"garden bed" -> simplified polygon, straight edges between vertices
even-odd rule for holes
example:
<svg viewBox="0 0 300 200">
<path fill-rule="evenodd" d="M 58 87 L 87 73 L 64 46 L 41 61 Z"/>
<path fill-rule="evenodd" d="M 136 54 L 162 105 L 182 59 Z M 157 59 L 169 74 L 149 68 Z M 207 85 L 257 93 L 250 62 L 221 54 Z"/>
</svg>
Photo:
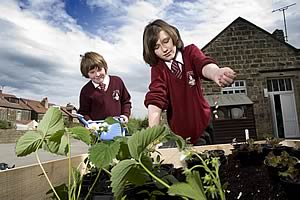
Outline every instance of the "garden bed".
<svg viewBox="0 0 300 200">
<path fill-rule="evenodd" d="M 236 199 L 249 200 L 247 199 L 266 200 L 287 200 L 287 195 L 283 190 L 282 185 L 274 183 L 269 177 L 266 167 L 264 165 L 248 166 L 241 166 L 239 161 L 233 158 L 231 154 L 231 149 L 234 147 L 230 144 L 224 144 L 222 145 L 216 145 L 193 147 L 197 151 L 202 152 L 206 150 L 223 149 L 228 157 L 228 161 L 225 167 L 224 176 L 222 182 L 228 182 L 227 190 L 226 195 L 227 200 Z M 50 188 L 37 164 L 25 167 L 12 169 L 0 172 L 0 184 L 1 182 L 0 196 L 4 199 L 24 199 L 38 200 L 47 198 L 45 194 Z M 50 179 L 54 181 L 56 185 L 60 183 L 68 181 L 65 170 L 68 167 L 61 167 L 63 166 L 67 166 L 68 161 L 66 158 L 61 160 L 51 161 L 44 164 L 48 175 L 50 175 Z M 160 149 L 161 156 L 165 163 L 173 163 L 176 168 L 182 167 L 182 161 L 180 161 L 180 154 L 177 149 L 173 148 L 174 149 Z M 81 155 L 83 156 L 73 158 L 72 160 L 77 163 L 82 162 L 87 155 Z M 289 146 L 294 146 L 293 141 L 284 141 L 283 144 Z"/>
<path fill-rule="evenodd" d="M 232 200 L 236 199 L 247 200 L 288 200 L 292 199 L 290 194 L 285 192 L 283 183 L 278 180 L 275 180 L 269 177 L 269 172 L 266 165 L 262 162 L 259 164 L 254 164 L 242 165 L 241 163 L 232 153 L 233 146 L 230 144 L 225 144 L 221 145 L 214 145 L 194 147 L 198 152 L 202 152 L 206 150 L 220 150 L 220 149 L 224 150 L 227 157 L 227 161 L 223 169 L 222 178 L 222 184 L 227 184 L 226 195 L 226 199 Z M 177 149 L 161 149 L 160 152 L 161 152 L 166 163 L 174 163 L 176 167 L 180 167 L 185 164 L 177 158 L 179 157 Z M 290 147 L 295 147 L 294 140 L 286 140 L 280 143 Z M 265 141 L 255 142 L 258 143 L 265 143 Z"/>
<path fill-rule="evenodd" d="M 272 180 L 269 176 L 267 168 L 263 163 L 259 165 L 242 166 L 238 160 L 236 160 L 231 153 L 228 157 L 228 162 L 225 166 L 225 174 L 223 182 L 227 182 L 228 184 L 226 195 L 226 199 L 230 200 L 236 199 L 247 200 L 286 200 L 288 199 L 282 185 L 277 181 Z"/>
</svg>

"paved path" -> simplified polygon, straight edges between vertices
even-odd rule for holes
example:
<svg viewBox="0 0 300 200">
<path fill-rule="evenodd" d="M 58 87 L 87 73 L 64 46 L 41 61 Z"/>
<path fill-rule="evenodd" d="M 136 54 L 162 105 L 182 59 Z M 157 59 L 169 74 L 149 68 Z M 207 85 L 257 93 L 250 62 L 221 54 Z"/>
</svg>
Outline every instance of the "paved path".
<svg viewBox="0 0 300 200">
<path fill-rule="evenodd" d="M 15 167 L 25 166 L 27 165 L 36 164 L 37 162 L 36 158 L 34 153 L 24 157 L 17 157 L 15 153 L 15 143 L 10 143 L 8 144 L 0 144 L 0 163 L 7 163 L 9 167 L 10 166 L 15 165 Z M 75 155 L 83 154 L 88 152 L 88 146 L 82 142 L 77 140 L 75 140 L 71 142 L 71 152 L 72 156 Z M 42 162 L 46 161 L 59 159 L 62 158 L 67 158 L 64 156 L 60 156 L 52 154 L 49 153 L 42 150 L 40 150 L 39 153 L 40 159 Z"/>
</svg>

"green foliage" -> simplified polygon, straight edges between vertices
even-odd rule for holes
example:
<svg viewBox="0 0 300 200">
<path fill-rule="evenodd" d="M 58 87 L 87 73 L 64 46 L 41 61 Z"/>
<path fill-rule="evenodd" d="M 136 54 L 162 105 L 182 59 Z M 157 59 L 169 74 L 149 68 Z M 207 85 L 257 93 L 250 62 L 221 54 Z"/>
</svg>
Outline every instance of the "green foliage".
<svg viewBox="0 0 300 200">
<path fill-rule="evenodd" d="M 107 117 L 105 120 L 106 123 L 110 125 L 115 123 L 119 123 L 119 121 L 112 117 Z"/>
<path fill-rule="evenodd" d="M 88 145 L 90 145 L 92 143 L 91 132 L 85 128 L 81 126 L 77 127 L 74 127 L 69 129 L 69 130 L 71 134 L 74 138 L 82 141 Z"/>
<path fill-rule="evenodd" d="M 168 191 L 169 194 L 172 195 L 178 195 L 183 197 L 187 197 L 193 199 L 201 200 L 205 200 L 207 199 L 204 193 L 204 192 L 201 180 L 200 179 L 199 172 L 195 171 L 191 171 L 193 172 L 188 173 L 187 178 L 187 182 L 180 183 L 176 183 L 171 186 Z"/>
<path fill-rule="evenodd" d="M 296 182 L 298 177 L 299 177 L 299 169 L 294 166 L 289 166 L 287 170 L 283 172 L 279 172 L 279 176 L 286 177 L 295 182 Z"/>
<path fill-rule="evenodd" d="M 174 177 L 169 174 L 161 173 L 158 164 L 154 169 L 150 156 L 150 152 L 154 152 L 158 144 L 163 141 L 170 140 L 175 140 L 183 150 L 187 146 L 183 139 L 170 133 L 166 126 L 155 126 L 155 127 L 144 129 L 133 134 L 128 140 L 128 146 L 131 157 L 120 162 L 112 169 L 112 173 L 111 184 L 116 200 L 121 199 L 123 195 L 126 184 L 140 185 L 153 179 L 155 184 L 159 188 L 168 188 L 168 194 L 182 196 L 183 198 L 200 199 L 206 199 L 205 192 L 200 178 L 198 172 L 192 171 L 184 171 L 187 175 L 187 182 L 180 182 Z M 215 167 L 216 171 L 209 170 L 214 180 L 212 188 L 217 184 L 215 193 L 219 192 L 222 200 L 224 200 L 225 196 L 221 186 L 218 174 L 219 165 L 212 161 L 211 165 Z M 151 199 L 156 194 L 145 191 L 141 191 L 151 194 Z M 207 165 L 204 162 L 203 166 L 207 169 Z M 160 162 L 159 157 L 157 162 Z"/>
<path fill-rule="evenodd" d="M 66 150 L 66 139 L 64 136 L 64 126 L 62 114 L 59 109 L 55 108 L 50 108 L 44 116 L 38 125 L 37 130 L 33 131 L 29 131 L 19 138 L 16 145 L 16 152 L 17 156 L 25 156 L 30 154 L 38 149 L 42 147 L 47 151 L 52 153 L 63 154 L 69 153 Z"/>
<path fill-rule="evenodd" d="M 41 133 L 37 131 L 28 131 L 22 136 L 18 139 L 16 146 L 16 152 L 17 156 L 25 156 L 31 154 L 31 153 L 37 151 L 35 150 L 41 148 L 40 143 L 41 143 L 43 138 Z"/>
<path fill-rule="evenodd" d="M 67 135 L 64 134 L 64 130 L 60 130 L 55 133 L 48 139 L 47 138 L 43 144 L 43 149 L 49 152 L 60 155 L 64 155 L 67 156 L 68 152 L 69 148 L 68 150 L 69 145 L 68 143 L 68 139 Z"/>
<path fill-rule="evenodd" d="M 77 183 L 81 183 L 78 174 L 80 172 L 74 173 L 76 172 L 71 173 L 72 169 L 69 170 L 70 181 L 72 177 L 74 182 L 69 182 L 69 188 L 65 185 L 60 185 L 55 189 L 52 184 L 47 175 L 39 159 L 38 150 L 42 148 L 47 151 L 51 153 L 68 156 L 70 161 L 70 156 L 69 152 L 70 148 L 70 137 L 81 140 L 87 144 L 90 144 L 93 139 L 92 135 L 89 130 L 82 127 L 75 127 L 70 129 L 66 128 L 64 124 L 64 120 L 61 112 L 58 108 L 50 107 L 38 125 L 37 130 L 33 131 L 27 131 L 24 135 L 20 137 L 16 144 L 16 156 L 25 156 L 35 152 L 37 159 L 42 170 L 47 180 L 56 199 L 65 198 L 66 192 L 70 200 L 72 195 L 77 196 L 74 188 L 78 187 Z"/>
<path fill-rule="evenodd" d="M 51 107 L 44 116 L 42 120 L 40 122 L 37 127 L 37 131 L 39 131 L 43 133 L 43 137 L 50 136 L 58 131 L 63 130 L 64 130 L 65 126 L 64 127 L 63 117 L 61 112 L 59 109 Z"/>
<path fill-rule="evenodd" d="M 282 142 L 284 139 L 276 137 L 267 137 L 266 140 L 266 144 L 272 145 L 270 146 L 273 148 L 275 148 L 280 146 L 283 145 L 279 143 Z"/>
<path fill-rule="evenodd" d="M 120 137 L 115 140 L 118 141 L 120 144 L 120 149 L 117 155 L 116 156 L 117 159 L 119 160 L 130 159 L 131 157 L 128 146 L 128 138 L 126 137 Z"/>
<path fill-rule="evenodd" d="M 120 148 L 120 143 L 118 142 L 112 142 L 108 141 L 110 142 L 104 142 L 98 143 L 89 148 L 89 158 L 92 163 L 97 167 L 100 168 L 104 168 L 109 166 L 114 158 L 116 158 Z"/>
<path fill-rule="evenodd" d="M 287 166 L 287 167 L 291 166 L 295 166 L 297 163 L 298 159 L 294 157 L 289 155 L 286 151 L 281 152 L 281 155 L 277 156 L 271 151 L 265 158 L 265 162 L 268 166 L 277 167 L 283 167 Z"/>
<path fill-rule="evenodd" d="M 68 199 L 68 188 L 66 184 L 61 184 L 61 185 L 54 187 L 55 191 L 57 191 L 57 193 L 61 199 Z M 57 200 L 57 199 L 51 188 L 46 194 L 50 194 L 51 196 L 49 197 L 53 200 Z"/>
<path fill-rule="evenodd" d="M 262 148 L 261 144 L 256 144 L 254 140 L 252 139 L 248 139 L 245 144 L 241 144 L 238 150 L 247 151 L 251 152 L 255 151 L 259 153 L 262 153 Z"/>
<path fill-rule="evenodd" d="M 187 178 L 187 182 L 179 183 L 177 179 L 171 175 L 166 173 L 161 173 L 160 165 L 154 165 L 151 157 L 151 153 L 156 152 L 159 144 L 166 141 L 173 140 L 177 143 L 179 149 L 187 151 L 188 146 L 182 138 L 171 133 L 166 126 L 157 126 L 145 129 L 140 128 L 145 125 L 145 120 L 141 122 L 135 121 L 134 123 L 139 124 L 139 127 L 135 126 L 135 129 L 140 129 L 128 138 L 124 137 L 117 137 L 112 141 L 101 141 L 95 138 L 95 135 L 85 128 L 81 127 L 77 127 L 69 128 L 65 127 L 62 113 L 56 108 L 49 108 L 38 126 L 36 131 L 28 131 L 17 141 L 16 148 L 16 152 L 17 156 L 25 156 L 35 151 L 38 161 L 38 150 L 42 148 L 49 152 L 56 154 L 67 155 L 71 162 L 70 153 L 70 138 L 78 139 L 90 146 L 89 151 L 89 156 L 87 160 L 87 166 L 89 167 L 93 165 L 99 169 L 95 182 L 96 182 L 102 169 L 111 175 L 111 186 L 116 200 L 123 199 L 125 187 L 129 184 L 136 186 L 142 185 L 146 183 L 153 183 L 159 188 L 167 188 L 170 195 L 178 195 L 184 198 L 199 199 L 206 199 L 205 192 L 199 174 L 193 171 L 185 171 Z M 78 199 L 82 180 L 82 176 L 78 170 L 69 169 L 69 184 L 63 184 L 54 188 L 40 162 L 39 163 L 41 168 L 51 187 L 53 194 L 53 198 Z M 222 191 L 221 185 L 217 185 L 219 180 L 218 173 L 218 165 L 211 164 L 216 167 L 214 171 L 210 171 L 211 176 L 217 191 Z M 108 118 L 104 121 L 108 124 L 116 123 L 116 119 Z M 162 192 L 159 191 L 149 193 L 153 199 Z M 202 167 L 207 168 L 207 164 L 203 161 Z M 94 183 L 90 188 L 88 196 L 94 185 Z M 161 162 L 159 156 L 155 160 Z M 111 172 L 107 171 L 111 167 Z M 220 197 L 224 200 L 225 196 Z M 71 167 L 71 163 L 69 163 L 69 167 Z"/>
<path fill-rule="evenodd" d="M 138 163 L 134 160 L 133 160 L 127 159 L 129 160 L 124 160 L 118 163 L 112 170 L 112 174 L 111 179 L 112 183 L 111 183 L 113 194 L 114 192 L 114 197 L 117 199 L 121 199 L 123 194 L 124 189 L 127 179 L 128 173 L 129 175 L 130 170 L 134 169 L 134 166 Z"/>
<path fill-rule="evenodd" d="M 296 180 L 296 179 L 299 175 L 299 169 L 296 168 L 296 166 L 299 161 L 296 157 L 291 156 L 285 151 L 281 152 L 281 155 L 276 157 L 272 151 L 266 156 L 265 160 L 265 164 L 269 166 L 271 166 L 275 168 L 286 168 L 286 170 L 282 172 L 279 171 L 279 176 L 287 177 L 291 179 L 292 180 Z"/>
<path fill-rule="evenodd" d="M 163 137 L 166 136 L 167 130 L 168 129 L 164 126 L 154 126 L 156 127 L 141 130 L 137 132 L 129 138 L 128 143 L 129 150 L 132 157 L 133 158 L 137 160 L 139 159 L 140 155 L 148 149 L 152 147 L 154 147 L 158 144 L 159 144 Z"/>
<path fill-rule="evenodd" d="M 134 133 L 143 129 L 146 129 L 148 126 L 148 118 L 141 119 L 135 118 L 130 118 L 127 124 L 128 130 L 128 131 L 130 134 Z"/>
<path fill-rule="evenodd" d="M 225 194 L 220 181 L 219 174 L 219 170 L 220 164 L 219 157 L 214 157 L 214 155 L 207 152 L 203 152 L 202 154 L 192 151 L 189 152 L 186 152 L 187 157 L 184 159 L 192 160 L 196 161 L 197 164 L 192 167 L 192 168 L 188 169 L 185 173 L 189 173 L 194 170 L 192 169 L 199 168 L 203 168 L 205 171 L 205 176 L 201 178 L 203 179 L 203 184 L 205 189 L 204 193 L 208 196 L 214 199 L 218 197 L 222 200 L 225 200 Z M 201 164 L 198 164 L 199 160 Z"/>
</svg>

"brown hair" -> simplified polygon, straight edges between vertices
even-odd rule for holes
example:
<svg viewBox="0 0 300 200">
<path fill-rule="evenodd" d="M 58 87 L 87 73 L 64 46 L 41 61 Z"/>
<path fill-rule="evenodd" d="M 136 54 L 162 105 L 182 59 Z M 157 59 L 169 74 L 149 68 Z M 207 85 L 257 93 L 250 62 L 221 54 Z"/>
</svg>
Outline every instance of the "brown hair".
<svg viewBox="0 0 300 200">
<path fill-rule="evenodd" d="M 143 35 L 143 57 L 145 62 L 151 65 L 157 64 L 159 58 L 156 55 L 154 51 L 156 43 L 158 40 L 160 31 L 164 31 L 170 36 L 172 40 L 174 45 L 176 46 L 178 50 L 182 50 L 184 46 L 183 42 L 180 36 L 178 29 L 175 27 L 160 19 L 158 19 L 150 23 L 145 27 Z"/>
<path fill-rule="evenodd" d="M 107 64 L 103 57 L 99 54 L 95 52 L 88 52 L 84 54 L 81 59 L 80 68 L 81 72 L 84 77 L 89 78 L 88 73 L 89 71 L 94 69 L 97 68 L 101 70 L 103 68 L 104 68 L 106 73 L 107 73 L 107 68 L 108 70 Z"/>
</svg>

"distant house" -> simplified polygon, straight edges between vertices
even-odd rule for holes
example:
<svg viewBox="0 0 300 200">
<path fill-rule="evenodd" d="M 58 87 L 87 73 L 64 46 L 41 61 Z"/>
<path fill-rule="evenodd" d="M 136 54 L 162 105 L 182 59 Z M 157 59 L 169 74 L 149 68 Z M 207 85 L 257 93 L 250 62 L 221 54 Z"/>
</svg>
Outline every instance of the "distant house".
<svg viewBox="0 0 300 200">
<path fill-rule="evenodd" d="M 1 93 L 3 92 L 0 89 L 0 120 L 5 120 L 10 121 L 16 123 L 18 129 L 27 128 L 28 126 L 29 130 L 35 126 L 35 122 L 40 122 L 49 107 L 56 106 L 60 108 L 66 123 L 70 125 L 75 122 L 78 122 L 77 118 L 75 114 L 77 110 L 73 105 L 69 104 L 65 107 L 56 105 L 48 102 L 48 98 L 46 97 L 42 99 L 42 101 L 33 100 L 31 99 L 19 98 L 14 95 Z"/>
<path fill-rule="evenodd" d="M 2 93 L 2 90 L 0 90 L 0 120 L 14 121 L 19 120 L 31 120 L 31 108 L 29 107 L 18 98 L 15 96 L 10 94 L 6 94 Z"/>
<path fill-rule="evenodd" d="M 60 108 L 66 121 L 68 122 L 68 125 L 72 125 L 74 123 L 79 123 L 79 121 L 76 115 L 75 115 L 77 112 L 77 108 L 71 104 L 67 104 L 66 107 L 61 106 Z"/>
<path fill-rule="evenodd" d="M 248 21 L 240 17 L 238 17 L 205 46 L 202 49 L 206 54 L 212 56 L 222 67 L 229 66 L 237 72 L 237 76 L 235 82 L 229 87 L 221 89 L 211 82 L 203 81 L 204 93 L 208 95 L 233 94 L 244 94 L 248 96 L 253 103 L 253 107 L 255 122 L 257 136 L 261 138 L 266 135 L 271 135 L 286 138 L 300 138 L 299 130 L 300 110 L 300 50 L 285 42 L 282 30 L 275 30 L 272 34 Z M 239 124 L 232 124 L 232 128 L 239 126 Z"/>
<path fill-rule="evenodd" d="M 50 107 L 54 106 L 59 108 L 62 112 L 64 118 L 67 124 L 69 125 L 75 122 L 76 122 L 77 118 L 74 112 L 76 113 L 77 109 L 73 106 L 70 104 L 69 104 L 65 107 L 56 105 L 48 102 L 48 98 L 46 96 L 42 101 L 38 101 L 34 100 L 26 99 L 21 98 L 22 101 L 31 108 L 31 119 L 33 119 L 37 121 L 38 122 L 41 120 L 48 109 Z"/>
<path fill-rule="evenodd" d="M 44 115 L 50 106 L 52 106 L 55 104 L 49 104 L 48 99 L 46 96 L 42 101 L 38 101 L 34 100 L 21 98 L 21 101 L 29 107 L 31 108 L 31 118 L 32 120 L 36 120 L 38 122 L 42 119 Z"/>
</svg>

